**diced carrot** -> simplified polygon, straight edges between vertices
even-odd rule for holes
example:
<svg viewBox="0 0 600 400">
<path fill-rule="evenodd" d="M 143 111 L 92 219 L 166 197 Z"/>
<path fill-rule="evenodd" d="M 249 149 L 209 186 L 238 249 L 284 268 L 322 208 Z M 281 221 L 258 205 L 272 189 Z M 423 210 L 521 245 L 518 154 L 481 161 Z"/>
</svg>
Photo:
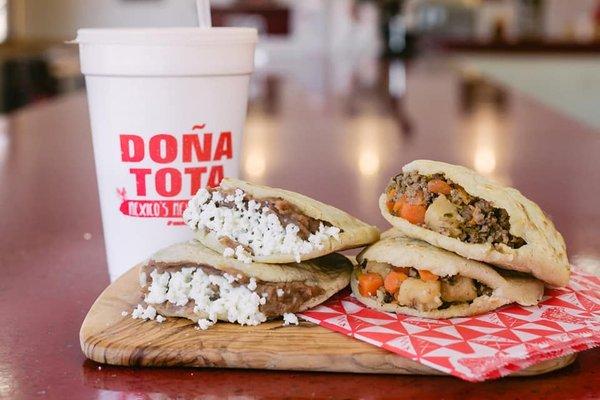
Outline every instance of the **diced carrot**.
<svg viewBox="0 0 600 400">
<path fill-rule="evenodd" d="M 393 267 L 393 270 L 399 272 L 401 272 L 408 276 L 410 271 L 410 268 L 408 267 Z"/>
<path fill-rule="evenodd" d="M 361 295 L 366 296 L 372 296 L 376 295 L 377 289 L 384 285 L 384 281 L 380 274 L 374 273 L 364 273 L 359 276 L 359 291 Z"/>
<path fill-rule="evenodd" d="M 422 204 L 415 204 L 407 203 L 402 206 L 400 216 L 408 221 L 413 224 L 422 224 L 424 221 L 426 211 L 426 207 Z"/>
<path fill-rule="evenodd" d="M 401 199 L 394 203 L 392 210 L 394 215 L 400 215 L 405 202 Z"/>
<path fill-rule="evenodd" d="M 388 200 L 386 203 L 387 208 L 389 212 L 392 212 L 394 207 L 394 203 L 395 204 L 393 200 Z"/>
<path fill-rule="evenodd" d="M 393 295 L 397 293 L 399 288 L 403 281 L 409 277 L 404 273 L 395 269 L 390 272 L 386 275 L 384 282 L 384 286 L 387 292 Z"/>
<path fill-rule="evenodd" d="M 419 272 L 420 278 L 425 281 L 437 281 L 439 278 L 440 277 L 436 275 L 427 270 L 420 269 Z"/>
<path fill-rule="evenodd" d="M 440 194 L 449 195 L 451 191 L 451 187 L 449 184 L 442 180 L 438 179 L 433 179 L 427 183 L 427 187 L 430 192 Z"/>
<path fill-rule="evenodd" d="M 393 204 L 392 208 L 390 211 L 393 215 L 398 216 L 400 216 L 403 207 L 407 200 L 405 195 L 402 195 L 400 199 L 396 200 Z"/>
</svg>

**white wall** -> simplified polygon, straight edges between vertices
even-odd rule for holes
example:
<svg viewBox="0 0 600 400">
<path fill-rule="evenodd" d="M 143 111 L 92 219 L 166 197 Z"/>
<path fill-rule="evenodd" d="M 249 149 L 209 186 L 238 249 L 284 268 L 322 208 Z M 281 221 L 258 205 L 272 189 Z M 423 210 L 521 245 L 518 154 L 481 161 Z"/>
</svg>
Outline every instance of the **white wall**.
<svg viewBox="0 0 600 400">
<path fill-rule="evenodd" d="M 518 35 L 517 16 L 518 6 L 518 2 L 514 0 L 503 0 L 498 2 L 484 3 L 477 8 L 475 28 L 476 39 L 486 41 L 491 40 L 492 38 L 495 21 L 500 20 L 504 22 L 506 30 L 504 39 L 509 40 L 514 40 Z"/>
<path fill-rule="evenodd" d="M 563 0 L 545 0 L 544 11 L 544 27 L 545 35 L 548 39 L 560 41 L 561 40 L 576 40 L 587 41 L 592 39 L 594 34 L 594 23 L 593 19 L 594 11 L 597 6 L 597 0 L 573 0 L 569 1 Z"/>
<path fill-rule="evenodd" d="M 185 26 L 192 26 L 196 24 L 195 7 L 195 0 L 14 0 L 11 5 L 17 16 L 13 30 L 14 37 L 28 39 L 64 39 L 73 38 L 77 29 L 81 27 L 96 27 Z"/>
<path fill-rule="evenodd" d="M 81 27 L 139 27 L 196 26 L 195 0 L 11 0 L 11 12 L 13 21 L 12 36 L 21 39 L 65 40 L 74 38 L 76 30 Z M 261 38 L 260 46 L 272 53 L 276 57 L 300 56 L 307 54 L 347 53 L 347 50 L 375 52 L 377 48 L 376 14 L 366 11 L 360 21 L 351 21 L 350 6 L 353 0 L 281 0 L 292 8 L 292 34 L 285 38 Z M 211 4 L 227 4 L 232 0 L 211 0 Z"/>
<path fill-rule="evenodd" d="M 197 22 L 196 17 L 195 0 L 12 0 L 13 25 L 11 34 L 16 38 L 30 40 L 64 40 L 74 38 L 77 29 L 83 27 L 150 27 L 195 26 Z M 293 7 L 292 20 L 292 35 L 285 38 L 261 39 L 261 47 L 268 47 L 276 52 L 308 53 L 322 53 L 328 43 L 324 38 L 326 34 L 327 11 L 326 0 L 284 0 Z M 212 0 L 211 4 L 226 4 L 232 0 Z"/>
</svg>

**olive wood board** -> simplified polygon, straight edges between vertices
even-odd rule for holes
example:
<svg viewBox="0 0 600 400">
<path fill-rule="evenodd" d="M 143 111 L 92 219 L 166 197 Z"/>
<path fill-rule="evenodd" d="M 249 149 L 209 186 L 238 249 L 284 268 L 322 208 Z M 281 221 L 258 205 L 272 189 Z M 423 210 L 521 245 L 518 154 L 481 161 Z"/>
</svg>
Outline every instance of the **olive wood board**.
<svg viewBox="0 0 600 400">
<path fill-rule="evenodd" d="M 243 326 L 227 323 L 219 323 L 204 331 L 199 330 L 193 322 L 182 318 L 168 318 L 162 323 L 132 319 L 130 315 L 122 316 L 123 311 L 131 312 L 142 299 L 138 281 L 138 268 L 134 267 L 104 290 L 88 312 L 80 331 L 80 343 L 86 357 L 100 363 L 127 366 L 177 367 L 204 367 L 365 373 L 423 375 L 445 375 L 438 371 L 388 351 L 305 321 L 296 326 L 283 326 L 281 319 L 254 326 Z M 565 367 L 575 361 L 575 354 L 537 364 L 513 374 L 517 376 L 538 375 Z"/>
</svg>

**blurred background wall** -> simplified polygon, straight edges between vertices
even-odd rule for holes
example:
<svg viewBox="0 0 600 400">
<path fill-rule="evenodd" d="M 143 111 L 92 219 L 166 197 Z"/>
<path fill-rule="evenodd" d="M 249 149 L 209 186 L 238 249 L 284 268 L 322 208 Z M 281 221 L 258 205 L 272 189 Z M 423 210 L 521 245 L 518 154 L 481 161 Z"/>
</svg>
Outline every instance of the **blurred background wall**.
<svg viewBox="0 0 600 400">
<path fill-rule="evenodd" d="M 336 43 L 342 41 L 344 33 L 353 27 L 352 15 L 355 4 L 371 7 L 374 12 L 379 8 L 397 7 L 411 10 L 419 25 L 458 37 L 490 40 L 497 34 L 505 35 L 505 39 L 516 40 L 523 36 L 534 34 L 546 39 L 557 40 L 575 39 L 585 41 L 596 36 L 598 1 L 594 0 L 420 0 L 405 1 L 307 0 L 251 0 L 247 1 L 225 0 L 212 0 L 212 6 L 219 9 L 234 8 L 274 9 L 278 7 L 288 9 L 293 23 L 292 36 L 300 35 L 303 39 L 309 30 L 317 34 L 328 34 L 327 41 Z M 0 10 L 9 11 L 10 38 L 26 40 L 64 40 L 72 37 L 78 27 L 95 27 L 192 26 L 196 23 L 194 0 L 0 0 Z M 315 35 L 314 42 L 322 41 L 323 37 Z"/>
<path fill-rule="evenodd" d="M 128 26 L 132 27 L 147 26 L 190 26 L 196 23 L 194 0 L 170 0 L 166 1 L 156 0 L 141 1 L 131 0 L 127 1 L 117 0 L 13 0 L 10 4 L 15 17 L 13 28 L 14 37 L 21 39 L 48 39 L 61 40 L 73 37 L 75 31 L 81 27 L 101 27 Z"/>
<path fill-rule="evenodd" d="M 11 9 L 11 37 L 18 40 L 67 40 L 73 38 L 77 29 L 81 27 L 143 27 L 194 26 L 196 22 L 195 0 L 14 0 L 10 3 Z M 355 31 L 356 27 L 351 18 L 353 0 L 309 0 L 255 1 L 243 2 L 227 0 L 213 0 L 210 5 L 222 12 L 239 9 L 236 17 L 230 18 L 232 24 L 238 25 L 243 24 L 263 27 L 263 33 L 269 36 L 260 20 L 254 13 L 268 12 L 278 9 L 287 10 L 285 18 L 289 18 L 289 31 L 282 35 L 286 40 L 278 40 L 292 51 L 324 51 L 342 46 L 346 43 L 347 35 Z M 370 22 L 362 19 L 362 25 L 372 27 L 376 21 L 376 7 L 372 6 Z M 263 41 L 277 43 L 276 38 L 263 38 Z"/>
<path fill-rule="evenodd" d="M 262 35 L 255 62 L 259 68 L 284 69 L 297 73 L 299 78 L 318 86 L 324 58 L 352 60 L 368 57 L 405 58 L 430 52 L 499 51 L 511 53 L 528 52 L 574 52 L 597 53 L 600 49 L 600 0 L 293 0 L 212 0 L 213 21 L 218 25 L 254 26 Z M 79 27 L 133 27 L 194 26 L 196 22 L 194 0 L 0 0 L 0 110 L 5 112 L 62 93 L 80 88 L 84 85 L 79 72 L 76 47 L 63 44 L 65 40 L 73 39 Z M 331 79 L 335 80 L 347 75 L 334 73 Z M 338 68 L 345 68 L 344 63 L 338 63 Z"/>
</svg>

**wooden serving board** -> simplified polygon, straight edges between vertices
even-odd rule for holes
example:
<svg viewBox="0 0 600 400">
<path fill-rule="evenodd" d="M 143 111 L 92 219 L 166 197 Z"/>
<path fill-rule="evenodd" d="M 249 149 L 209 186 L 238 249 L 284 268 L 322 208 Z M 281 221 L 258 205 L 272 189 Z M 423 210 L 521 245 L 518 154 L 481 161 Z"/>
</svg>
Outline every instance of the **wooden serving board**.
<svg viewBox="0 0 600 400">
<path fill-rule="evenodd" d="M 83 322 L 80 333 L 81 348 L 87 357 L 97 362 L 116 365 L 165 367 L 172 366 L 232 368 L 370 373 L 443 375 L 440 372 L 390 352 L 308 322 L 301 322 L 299 326 L 282 326 L 282 321 L 274 321 L 251 327 L 225 323 L 219 323 L 205 331 L 198 330 L 193 322 L 182 318 L 169 318 L 162 323 L 132 319 L 130 315 L 122 316 L 123 311 L 130 312 L 142 299 L 139 288 L 137 268 L 133 268 L 107 288 L 95 302 Z M 541 374 L 567 366 L 575 360 L 575 354 L 538 364 L 515 374 L 521 376 Z"/>
</svg>

